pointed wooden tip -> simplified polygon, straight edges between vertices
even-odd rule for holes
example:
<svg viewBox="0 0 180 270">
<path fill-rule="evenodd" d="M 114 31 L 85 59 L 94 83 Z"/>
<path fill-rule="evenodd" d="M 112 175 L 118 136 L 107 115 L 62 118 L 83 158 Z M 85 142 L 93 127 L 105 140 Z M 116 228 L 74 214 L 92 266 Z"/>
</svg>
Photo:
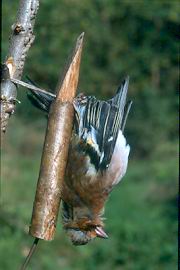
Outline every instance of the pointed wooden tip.
<svg viewBox="0 0 180 270">
<path fill-rule="evenodd" d="M 82 46 L 83 48 L 84 31 L 77 39 L 73 52 L 71 55 L 69 63 L 67 67 L 64 75 L 63 78 L 57 87 L 57 99 L 62 101 L 63 102 L 72 102 L 74 97 L 75 97 L 78 83 L 80 66 L 81 58 Z"/>
<path fill-rule="evenodd" d="M 84 34 L 85 34 L 83 31 L 77 39 L 76 43 L 76 47 L 78 50 L 79 47 L 83 45 Z"/>
</svg>

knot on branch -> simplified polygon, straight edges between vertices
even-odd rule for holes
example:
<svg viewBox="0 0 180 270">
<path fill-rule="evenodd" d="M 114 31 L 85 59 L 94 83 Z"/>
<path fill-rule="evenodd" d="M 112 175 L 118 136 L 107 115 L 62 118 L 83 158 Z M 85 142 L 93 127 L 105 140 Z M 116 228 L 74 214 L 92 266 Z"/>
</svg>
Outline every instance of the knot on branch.
<svg viewBox="0 0 180 270">
<path fill-rule="evenodd" d="M 22 24 L 18 23 L 14 23 L 16 24 L 13 24 L 11 28 L 14 34 L 17 35 L 23 32 L 25 32 L 25 29 Z"/>
</svg>

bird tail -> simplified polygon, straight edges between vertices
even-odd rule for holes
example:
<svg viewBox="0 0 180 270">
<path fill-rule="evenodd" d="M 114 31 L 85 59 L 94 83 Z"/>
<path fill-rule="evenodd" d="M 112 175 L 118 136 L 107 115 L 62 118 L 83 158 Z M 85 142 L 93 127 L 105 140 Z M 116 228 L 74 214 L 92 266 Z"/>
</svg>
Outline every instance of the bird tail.
<svg viewBox="0 0 180 270">
<path fill-rule="evenodd" d="M 130 101 L 126 102 L 128 89 L 129 83 L 129 75 L 122 83 L 122 84 L 118 87 L 116 95 L 113 99 L 113 103 L 119 107 L 120 127 L 123 133 L 126 123 L 127 119 L 132 103 L 132 101 Z"/>
<path fill-rule="evenodd" d="M 44 93 L 39 92 L 34 90 L 28 90 L 31 91 L 27 94 L 28 98 L 32 104 L 33 105 L 39 109 L 44 111 L 48 113 L 50 109 L 50 107 L 55 98 L 55 94 L 54 96 Z M 37 86 L 28 76 L 27 78 L 29 83 L 33 85 Z"/>
</svg>

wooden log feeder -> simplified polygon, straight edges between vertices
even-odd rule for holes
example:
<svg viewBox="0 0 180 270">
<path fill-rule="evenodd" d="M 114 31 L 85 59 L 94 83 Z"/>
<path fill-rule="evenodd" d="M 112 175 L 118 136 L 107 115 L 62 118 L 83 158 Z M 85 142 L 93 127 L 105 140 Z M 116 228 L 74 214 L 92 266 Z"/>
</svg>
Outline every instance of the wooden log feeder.
<svg viewBox="0 0 180 270">
<path fill-rule="evenodd" d="M 62 184 L 65 173 L 65 171 L 68 155 L 68 151 L 72 130 L 74 113 L 73 100 L 75 96 L 78 83 L 80 64 L 84 33 L 82 33 L 77 40 L 76 45 L 63 79 L 58 83 L 56 91 L 56 98 L 51 107 L 47 127 L 43 151 L 39 176 L 36 193 L 33 210 L 31 223 L 29 232 L 34 237 L 46 240 L 52 240 L 54 236 L 60 203 Z"/>
<path fill-rule="evenodd" d="M 84 33 L 82 33 L 78 38 L 73 52 L 63 77 L 57 84 L 55 101 L 52 103 L 48 119 L 48 121 L 41 162 L 40 171 L 37 186 L 33 209 L 32 217 L 29 232 L 35 239 L 33 244 L 20 270 L 25 270 L 37 246 L 39 239 L 48 240 L 53 240 L 55 232 L 61 197 L 61 192 L 68 156 L 68 152 L 71 136 L 73 124 L 74 114 L 73 100 L 76 94 L 79 76 L 79 73 Z"/>
</svg>

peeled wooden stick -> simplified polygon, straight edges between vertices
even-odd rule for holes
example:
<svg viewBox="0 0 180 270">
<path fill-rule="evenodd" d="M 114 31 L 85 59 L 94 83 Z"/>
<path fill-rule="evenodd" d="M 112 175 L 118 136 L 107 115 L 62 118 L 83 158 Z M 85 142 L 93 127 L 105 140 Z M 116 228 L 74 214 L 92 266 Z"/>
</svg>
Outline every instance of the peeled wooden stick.
<svg viewBox="0 0 180 270">
<path fill-rule="evenodd" d="M 34 204 L 32 218 L 29 233 L 34 237 L 46 240 L 52 240 L 54 237 L 58 212 L 60 204 L 60 198 L 67 160 L 68 155 L 68 151 L 71 135 L 73 123 L 74 111 L 73 105 L 72 103 L 75 96 L 78 82 L 82 47 L 84 33 L 78 37 L 75 48 L 65 74 L 62 80 L 57 86 L 57 93 L 56 98 L 51 107 L 47 128 L 42 157 L 40 171 Z"/>
</svg>

